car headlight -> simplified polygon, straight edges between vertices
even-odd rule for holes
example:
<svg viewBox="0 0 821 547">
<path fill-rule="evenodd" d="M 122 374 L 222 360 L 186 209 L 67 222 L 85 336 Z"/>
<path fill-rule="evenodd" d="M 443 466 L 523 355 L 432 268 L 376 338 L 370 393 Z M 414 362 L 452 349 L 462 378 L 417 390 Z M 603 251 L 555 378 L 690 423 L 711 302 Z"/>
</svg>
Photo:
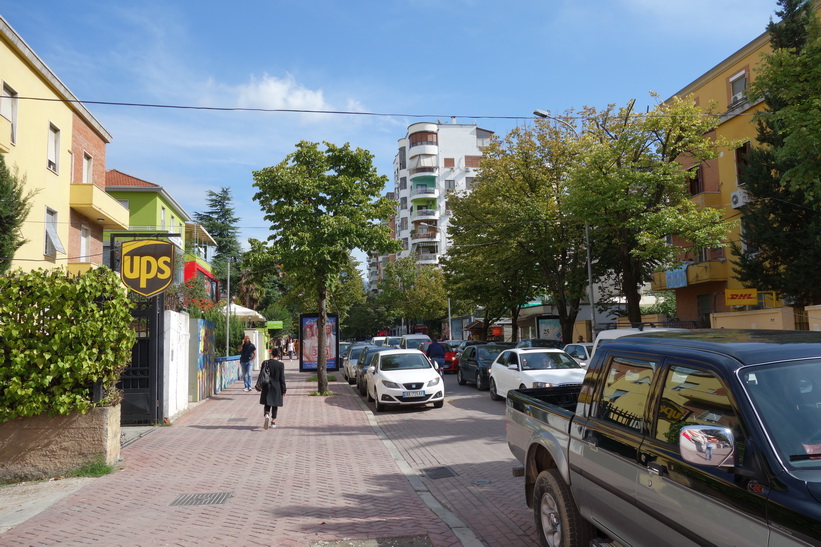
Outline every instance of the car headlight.
<svg viewBox="0 0 821 547">
<path fill-rule="evenodd" d="M 427 387 L 431 387 L 439 384 L 440 382 L 440 378 L 438 375 L 437 377 L 431 380 L 427 383 Z"/>
<path fill-rule="evenodd" d="M 535 388 L 540 388 L 553 387 L 553 384 L 548 382 L 533 382 L 532 387 Z"/>
<path fill-rule="evenodd" d="M 382 384 L 387 387 L 393 389 L 401 389 L 401 386 L 397 383 L 386 380 L 382 380 Z"/>
</svg>

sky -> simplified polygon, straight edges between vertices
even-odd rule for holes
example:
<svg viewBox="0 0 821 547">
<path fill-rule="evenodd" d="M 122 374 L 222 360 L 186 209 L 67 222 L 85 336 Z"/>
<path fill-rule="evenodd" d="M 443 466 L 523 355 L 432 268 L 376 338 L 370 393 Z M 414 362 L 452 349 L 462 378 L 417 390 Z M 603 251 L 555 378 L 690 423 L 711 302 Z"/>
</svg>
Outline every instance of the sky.
<svg viewBox="0 0 821 547">
<path fill-rule="evenodd" d="M 557 113 L 586 106 L 624 105 L 633 98 L 642 106 L 652 104 L 651 91 L 666 99 L 764 32 L 777 7 L 776 0 L 239 0 L 232 2 L 205 0 L 71 0 L 0 0 L 0 13 L 79 100 L 234 109 L 297 110 L 306 112 L 223 111 L 86 104 L 114 138 L 107 148 L 106 166 L 164 187 L 190 215 L 207 210 L 207 191 L 230 187 L 241 240 L 268 238 L 269 231 L 259 206 L 254 200 L 253 171 L 282 162 L 299 141 L 346 143 L 371 151 L 379 173 L 388 177 L 386 191 L 393 191 L 393 159 L 409 125 L 421 121 L 472 123 L 503 136 L 517 125 L 532 123 L 535 108 Z M 358 114 L 329 114 L 316 111 L 351 112 Z"/>
</svg>

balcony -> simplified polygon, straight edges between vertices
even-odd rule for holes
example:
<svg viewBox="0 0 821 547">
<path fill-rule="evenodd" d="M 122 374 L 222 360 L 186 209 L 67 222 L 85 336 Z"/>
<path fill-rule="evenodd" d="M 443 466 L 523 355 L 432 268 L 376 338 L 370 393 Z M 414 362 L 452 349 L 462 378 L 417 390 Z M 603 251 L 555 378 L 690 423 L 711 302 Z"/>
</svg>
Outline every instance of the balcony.
<svg viewBox="0 0 821 547">
<path fill-rule="evenodd" d="M 691 196 L 690 200 L 700 208 L 706 208 L 708 207 L 718 209 L 724 208 L 727 206 L 723 203 L 722 194 L 719 192 L 704 192 Z"/>
<path fill-rule="evenodd" d="M 439 238 L 439 232 L 436 230 L 430 230 L 426 232 L 411 232 L 411 243 L 414 244 L 419 243 L 423 243 L 438 242 Z"/>
<path fill-rule="evenodd" d="M 129 210 L 107 193 L 93 184 L 70 184 L 70 207 L 82 215 L 92 220 L 96 220 L 105 230 L 127 230 L 129 226 Z"/>
<path fill-rule="evenodd" d="M 688 286 L 711 282 L 720 282 L 728 280 L 729 263 L 725 260 L 715 260 L 689 264 L 687 268 L 687 284 Z M 651 286 L 653 291 L 668 290 L 666 271 L 652 273 Z"/>
<path fill-rule="evenodd" d="M 438 264 L 438 254 L 434 253 L 419 253 L 415 255 L 417 264 Z"/>
<path fill-rule="evenodd" d="M 429 187 L 420 185 L 413 188 L 411 192 L 411 199 L 426 198 L 439 199 L 439 190 L 435 187 Z"/>
<path fill-rule="evenodd" d="M 418 209 L 413 211 L 411 215 L 411 221 L 430 220 L 439 220 L 440 215 L 437 209 Z"/>
<path fill-rule="evenodd" d="M 439 152 L 438 142 L 424 141 L 423 142 L 411 143 L 408 152 L 408 157 L 412 158 L 419 155 L 437 155 Z"/>
<path fill-rule="evenodd" d="M 423 176 L 434 176 L 434 177 L 438 175 L 438 167 L 434 166 L 418 166 L 409 169 L 408 171 L 409 179 L 412 180 L 418 177 Z"/>
</svg>

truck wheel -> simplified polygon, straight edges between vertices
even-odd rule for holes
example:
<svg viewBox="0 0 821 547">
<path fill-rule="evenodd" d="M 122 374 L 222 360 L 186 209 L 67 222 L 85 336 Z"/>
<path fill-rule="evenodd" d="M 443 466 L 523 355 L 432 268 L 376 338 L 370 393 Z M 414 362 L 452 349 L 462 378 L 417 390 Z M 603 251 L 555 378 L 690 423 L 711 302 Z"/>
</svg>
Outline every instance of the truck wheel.
<svg viewBox="0 0 821 547">
<path fill-rule="evenodd" d="M 548 547 L 562 547 L 589 546 L 594 536 L 592 526 L 581 518 L 569 488 L 565 483 L 557 469 L 551 469 L 540 473 L 535 484 L 533 502 L 535 522 L 541 541 L 541 545 Z"/>
<path fill-rule="evenodd" d="M 491 399 L 495 401 L 501 400 L 504 398 L 500 396 L 499 397 L 497 390 L 495 382 L 495 380 L 491 378 L 490 381 L 490 395 Z"/>
<path fill-rule="evenodd" d="M 463 376 L 461 369 L 459 368 L 456 373 L 457 375 L 457 381 L 459 385 L 465 385 L 466 381 Z"/>
</svg>

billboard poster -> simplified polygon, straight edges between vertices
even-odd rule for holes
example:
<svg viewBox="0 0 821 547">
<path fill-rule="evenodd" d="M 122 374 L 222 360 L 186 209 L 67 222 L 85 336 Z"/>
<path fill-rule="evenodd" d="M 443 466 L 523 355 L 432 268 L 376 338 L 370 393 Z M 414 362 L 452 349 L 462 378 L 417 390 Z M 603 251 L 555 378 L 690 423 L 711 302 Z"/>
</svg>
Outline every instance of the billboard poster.
<svg viewBox="0 0 821 547">
<path fill-rule="evenodd" d="M 319 353 L 320 349 L 318 343 L 318 325 L 319 314 L 300 314 L 300 361 L 299 366 L 301 372 L 317 370 Z M 326 371 L 338 371 L 341 365 L 338 353 L 339 324 L 337 314 L 328 314 L 327 322 L 325 326 L 325 346 L 322 350 L 326 353 Z"/>
<path fill-rule="evenodd" d="M 537 330 L 539 339 L 545 339 L 557 341 L 562 341 L 562 331 L 560 322 L 558 318 L 546 317 L 539 317 L 537 320 Z"/>
</svg>

